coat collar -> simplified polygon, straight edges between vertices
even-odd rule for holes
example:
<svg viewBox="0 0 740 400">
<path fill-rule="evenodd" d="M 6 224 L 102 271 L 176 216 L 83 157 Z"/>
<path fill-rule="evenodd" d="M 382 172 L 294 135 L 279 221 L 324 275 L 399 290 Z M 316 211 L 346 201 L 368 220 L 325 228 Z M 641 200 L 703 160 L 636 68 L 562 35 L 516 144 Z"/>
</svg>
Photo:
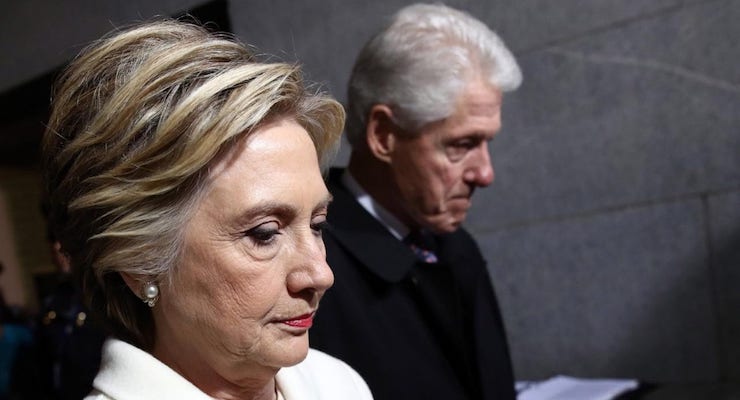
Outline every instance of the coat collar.
<svg viewBox="0 0 740 400">
<path fill-rule="evenodd" d="M 341 183 L 341 175 L 343 170 L 334 168 L 330 172 L 328 180 L 329 189 L 334 197 L 328 216 L 330 226 L 329 233 L 345 248 L 362 262 L 369 270 L 384 280 L 394 283 L 400 282 L 407 274 L 418 260 L 408 247 L 389 233 L 385 227 L 371 215 L 355 200 L 353 196 Z"/>
<path fill-rule="evenodd" d="M 97 392 L 103 393 L 108 398 L 119 400 L 161 400 L 165 399 L 182 400 L 213 400 L 190 382 L 150 354 L 126 342 L 112 338 L 105 341 L 100 371 L 93 382 L 93 395 Z M 311 348 L 305 361 L 295 366 L 281 368 L 276 375 L 277 386 L 286 400 L 300 399 L 307 400 L 318 400 L 322 398 L 319 385 L 315 381 L 327 371 L 334 373 L 338 371 L 339 362 Z"/>
<path fill-rule="evenodd" d="M 115 339 L 108 339 L 104 344 L 100 370 L 93 383 L 94 389 L 105 394 L 109 398 L 120 400 L 151 400 L 172 399 L 208 400 L 212 399 L 186 379 L 148 353 L 128 343 Z"/>
</svg>

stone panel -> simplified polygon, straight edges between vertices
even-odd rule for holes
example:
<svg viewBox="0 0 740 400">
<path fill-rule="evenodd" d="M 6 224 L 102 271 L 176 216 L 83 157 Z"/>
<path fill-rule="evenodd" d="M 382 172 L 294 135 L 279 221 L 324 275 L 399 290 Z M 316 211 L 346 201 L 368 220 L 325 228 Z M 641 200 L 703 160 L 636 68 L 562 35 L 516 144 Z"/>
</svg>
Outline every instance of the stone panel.
<svg viewBox="0 0 740 400">
<path fill-rule="evenodd" d="M 703 210 L 701 200 L 690 200 L 517 228 L 478 236 L 483 252 L 487 258 L 507 326 L 517 379 L 540 379 L 559 374 L 593 377 L 631 377 L 653 382 L 707 381 L 719 378 L 716 340 L 715 317 L 707 250 L 703 227 Z"/>
<path fill-rule="evenodd" d="M 44 0 L 25 0 L 23 1 L 4 1 L 0 9 L 0 48 L 4 54 L 3 61 L 0 65 L 0 91 L 13 87 L 60 67 L 75 55 L 86 44 L 117 27 L 157 16 L 165 16 L 185 10 L 206 2 L 208 0 L 139 0 L 117 1 L 83 0 L 50 1 Z"/>
<path fill-rule="evenodd" d="M 513 1 L 469 2 L 461 1 L 475 15 L 506 35 L 507 41 L 511 47 L 519 52 L 528 51 L 551 43 L 564 41 L 628 23 L 636 19 L 649 18 L 672 12 L 687 3 L 676 0 L 658 0 L 646 2 L 622 2 L 611 0 L 594 0 L 588 1 L 568 0 L 564 1 L 532 0 L 517 0 Z"/>
<path fill-rule="evenodd" d="M 525 80 L 521 89 L 505 98 L 502 133 L 491 146 L 498 179 L 492 189 L 482 191 L 471 216 L 472 227 L 477 230 L 488 230 L 545 219 L 607 211 L 627 205 L 660 202 L 698 193 L 735 187 L 740 183 L 740 131 L 740 70 L 732 60 L 740 59 L 740 42 L 725 39 L 740 36 L 740 1 L 715 1 L 684 8 L 660 18 L 641 20 L 625 26 L 521 57 Z"/>
<path fill-rule="evenodd" d="M 401 7 L 415 2 L 406 0 L 388 0 L 380 2 L 333 0 L 318 2 L 297 2 L 289 0 L 230 2 L 235 32 L 246 41 L 257 45 L 266 52 L 280 54 L 289 59 L 297 59 L 304 63 L 309 74 L 314 79 L 324 83 L 339 99 L 345 99 L 346 82 L 353 62 L 363 43 L 385 23 L 385 19 Z M 443 3 L 465 10 L 485 22 L 501 35 L 513 50 L 525 50 L 558 40 L 583 35 L 595 29 L 603 29 L 621 21 L 630 20 L 645 14 L 668 12 L 682 1 L 676 0 L 659 0 L 637 3 L 627 3 L 610 0 L 599 0 L 586 2 L 571 0 L 554 2 L 545 0 L 485 1 L 452 0 Z"/>
</svg>

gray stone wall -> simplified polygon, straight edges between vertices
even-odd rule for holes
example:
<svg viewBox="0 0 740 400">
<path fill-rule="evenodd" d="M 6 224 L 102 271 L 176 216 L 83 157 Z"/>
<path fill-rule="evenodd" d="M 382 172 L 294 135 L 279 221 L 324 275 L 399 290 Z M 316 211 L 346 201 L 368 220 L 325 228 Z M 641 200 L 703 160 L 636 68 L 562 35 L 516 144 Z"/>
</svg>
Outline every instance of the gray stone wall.
<svg viewBox="0 0 740 400">
<path fill-rule="evenodd" d="M 525 75 L 524 86 L 504 99 L 504 129 L 491 146 L 497 178 L 492 187 L 479 192 L 467 226 L 475 234 L 487 259 L 502 306 L 518 379 L 538 379 L 561 373 L 583 376 L 633 377 L 658 382 L 740 381 L 740 134 L 740 0 L 681 1 L 677 0 L 628 1 L 606 0 L 456 0 L 447 3 L 469 11 L 497 30 L 517 55 Z M 232 0 L 229 5 L 234 33 L 263 51 L 303 63 L 310 77 L 343 101 L 349 71 L 360 46 L 404 1 L 315 0 Z M 0 89 L 7 89 L 53 67 L 112 25 L 187 8 L 202 1 L 171 0 L 122 2 L 81 0 L 62 2 L 33 0 L 3 3 L 0 46 L 4 54 L 0 77 Z M 346 146 L 337 163 L 346 162 Z"/>
<path fill-rule="evenodd" d="M 738 293 L 740 264 L 740 80 L 740 26 L 735 22 L 740 15 L 739 1 L 707 1 L 647 11 L 624 18 L 614 11 L 616 19 L 585 31 L 520 53 L 526 83 L 505 105 L 505 132 L 492 148 L 500 180 L 482 196 L 471 222 L 489 261 L 509 329 L 517 373 L 526 377 L 541 377 L 560 372 L 582 375 L 633 376 L 655 381 L 708 381 L 740 377 L 740 342 Z"/>
<path fill-rule="evenodd" d="M 84 45 L 117 27 L 156 16 L 165 16 L 170 15 L 207 1 L 203 0 L 128 0 L 124 1 L 110 0 L 30 0 L 14 1 L 10 0 L 0 3 L 0 50 L 2 50 L 2 63 L 0 63 L 0 91 L 6 90 L 48 72 L 52 69 L 62 65 L 81 50 Z"/>
</svg>

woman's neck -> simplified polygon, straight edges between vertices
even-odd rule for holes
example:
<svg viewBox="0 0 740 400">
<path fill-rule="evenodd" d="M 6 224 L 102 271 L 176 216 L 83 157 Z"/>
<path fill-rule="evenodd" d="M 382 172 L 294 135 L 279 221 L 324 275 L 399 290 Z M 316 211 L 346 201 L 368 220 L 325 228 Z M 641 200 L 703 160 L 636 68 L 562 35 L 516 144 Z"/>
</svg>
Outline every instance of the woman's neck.
<svg viewBox="0 0 740 400">
<path fill-rule="evenodd" d="M 196 351 L 184 351 L 180 349 L 169 348 L 166 341 L 156 341 L 152 355 L 168 366 L 213 399 L 224 400 L 276 400 L 277 388 L 275 378 L 278 368 L 255 367 L 251 368 L 244 366 L 222 369 L 230 371 L 240 371 L 239 375 L 227 376 L 219 372 L 218 368 L 214 368 Z"/>
</svg>

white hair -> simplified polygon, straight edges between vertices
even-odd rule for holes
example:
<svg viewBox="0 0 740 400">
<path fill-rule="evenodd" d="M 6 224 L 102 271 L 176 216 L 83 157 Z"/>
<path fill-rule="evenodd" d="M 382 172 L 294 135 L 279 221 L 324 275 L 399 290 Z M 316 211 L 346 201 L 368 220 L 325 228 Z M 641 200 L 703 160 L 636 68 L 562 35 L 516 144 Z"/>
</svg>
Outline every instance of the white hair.
<svg viewBox="0 0 740 400">
<path fill-rule="evenodd" d="M 355 63 L 349 83 L 347 133 L 348 140 L 354 148 L 364 145 L 366 118 L 372 106 L 378 104 L 386 104 L 393 110 L 396 123 L 405 129 L 414 132 L 428 123 L 443 119 L 452 114 L 459 94 L 472 79 L 479 78 L 504 92 L 516 89 L 522 81 L 522 75 L 514 57 L 499 37 L 483 23 L 466 13 L 440 4 L 414 4 L 401 9 L 392 18 L 389 24 L 363 47 Z"/>
</svg>

